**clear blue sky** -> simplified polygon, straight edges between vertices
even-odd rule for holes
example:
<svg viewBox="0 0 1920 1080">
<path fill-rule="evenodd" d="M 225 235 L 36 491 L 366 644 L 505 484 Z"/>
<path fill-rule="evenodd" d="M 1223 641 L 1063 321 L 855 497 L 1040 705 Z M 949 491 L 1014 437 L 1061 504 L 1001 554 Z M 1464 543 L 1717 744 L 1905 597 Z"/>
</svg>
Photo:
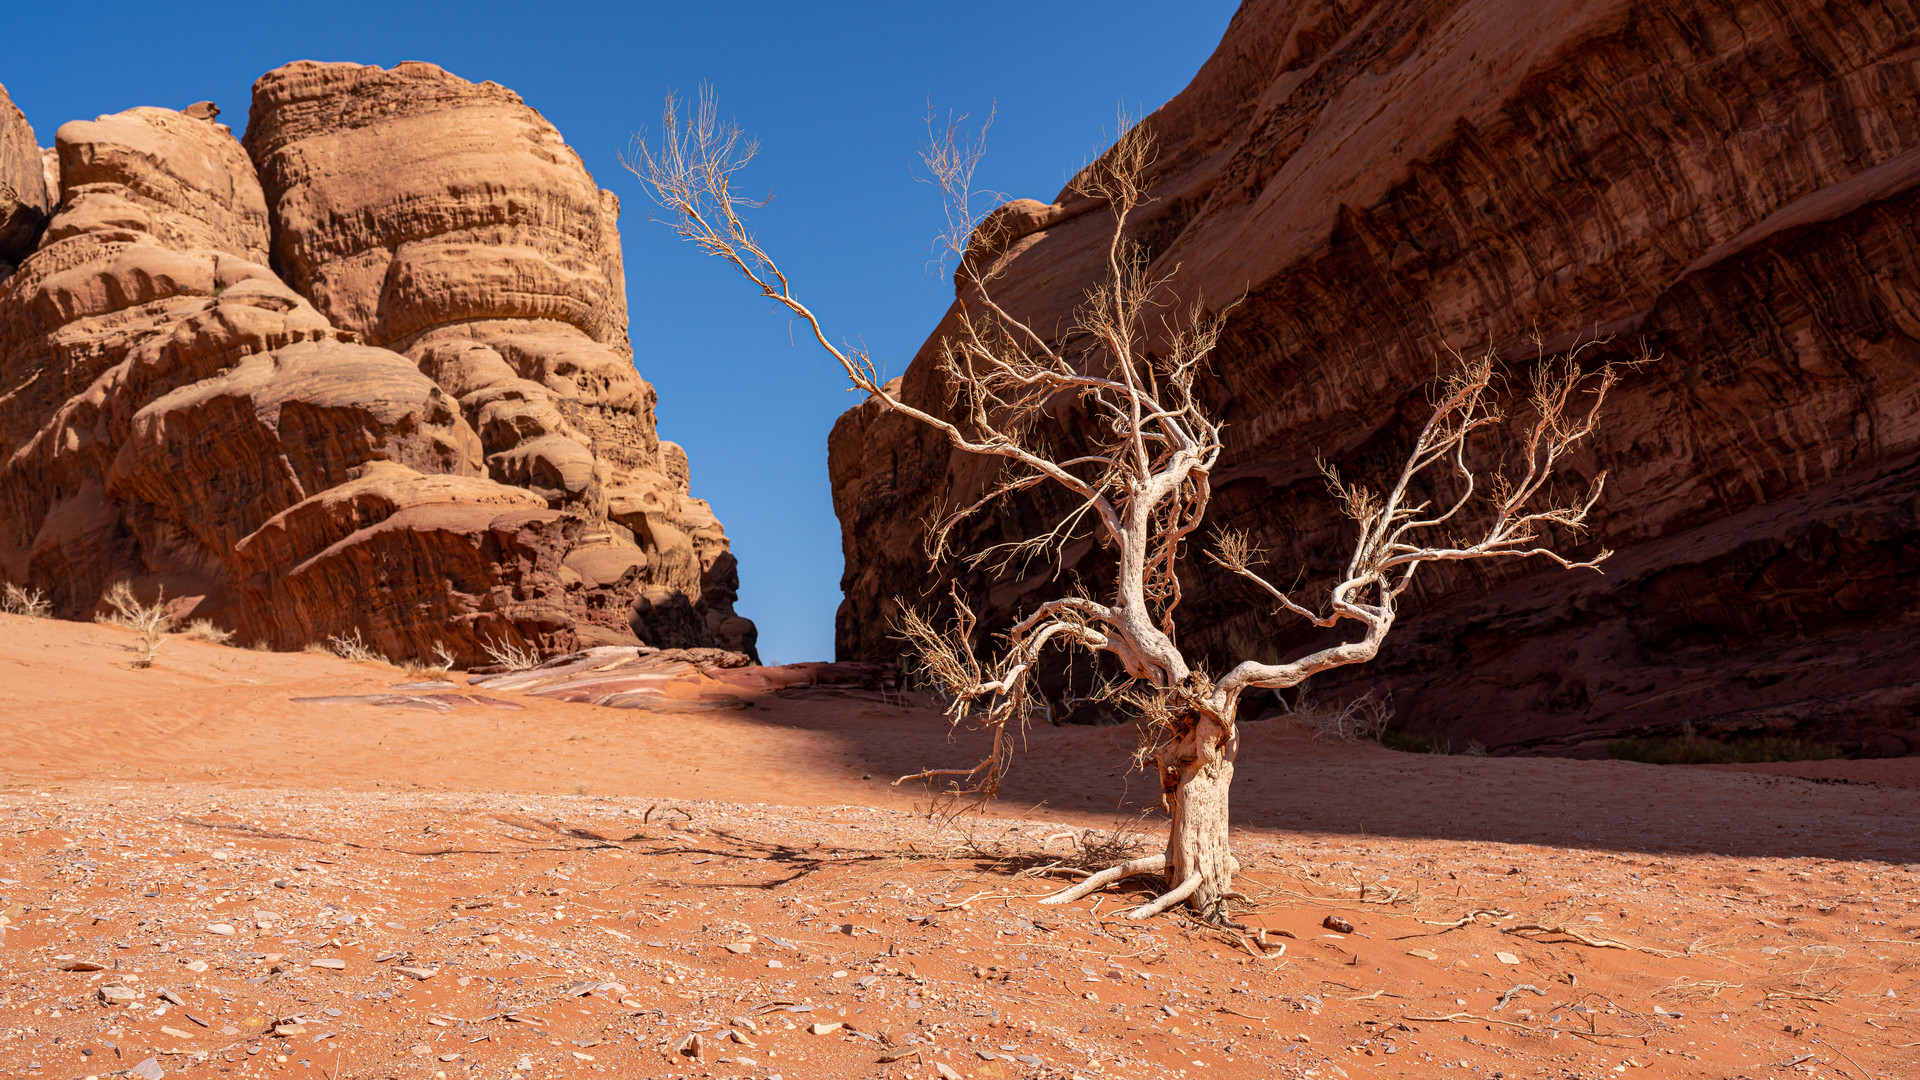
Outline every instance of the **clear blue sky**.
<svg viewBox="0 0 1920 1080">
<path fill-rule="evenodd" d="M 1110 140 L 1117 106 L 1148 112 L 1179 91 L 1213 50 L 1238 4 L 1221 0 L 968 8 L 919 3 L 331 3 L 323 5 L 203 0 L 194 4 L 40 3 L 13 5 L 0 38 L 0 80 L 48 146 L 59 123 L 143 105 L 176 107 L 211 98 L 239 133 L 256 76 L 290 60 L 432 61 L 469 80 L 492 80 L 514 89 L 557 126 L 601 184 L 619 193 L 636 366 L 658 389 L 660 434 L 688 448 L 695 494 L 711 500 L 741 562 L 740 612 L 759 623 L 762 656 L 777 661 L 830 658 L 842 560 L 826 471 L 826 433 L 852 400 L 834 366 L 718 264 L 677 243 L 617 159 L 637 129 L 656 126 L 663 93 L 713 84 L 723 110 L 763 143 L 745 185 L 775 198 L 754 220 L 759 234 L 836 336 L 863 341 L 890 375 L 905 366 L 947 305 L 951 287 L 928 272 L 928 244 L 942 223 L 934 190 L 912 180 L 927 109 L 998 113 L 979 180 L 1008 195 L 1051 199 L 1074 169 Z"/>
</svg>

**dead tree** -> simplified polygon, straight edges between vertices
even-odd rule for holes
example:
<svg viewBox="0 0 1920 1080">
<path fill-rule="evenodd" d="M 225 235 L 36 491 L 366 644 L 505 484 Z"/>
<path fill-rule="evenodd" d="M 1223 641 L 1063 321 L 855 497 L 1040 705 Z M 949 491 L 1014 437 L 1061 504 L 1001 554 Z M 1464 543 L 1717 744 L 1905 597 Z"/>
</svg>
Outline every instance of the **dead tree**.
<svg viewBox="0 0 1920 1080">
<path fill-rule="evenodd" d="M 940 369 L 951 394 L 944 415 L 922 410 L 888 391 L 865 351 L 836 345 L 740 216 L 751 204 L 731 186 L 755 150 L 735 126 L 718 121 L 710 93 L 686 117 L 669 97 L 661 140 L 639 145 L 628 165 L 676 220 L 679 235 L 732 264 L 768 297 L 804 321 L 854 385 L 881 405 L 941 433 L 955 450 L 1001 461 L 1000 477 L 984 494 L 942 512 L 930 526 L 929 552 L 944 558 L 957 525 L 1009 495 L 1051 484 L 1071 495 L 1071 509 L 1048 531 L 993 550 L 958 553 L 1008 568 L 1091 531 L 1114 576 L 1105 593 L 1066 592 L 1033 608 L 1003 633 L 992 656 L 975 651 L 976 617 L 956 587 L 949 621 L 909 612 L 901 625 L 925 669 L 949 694 L 951 720 L 977 723 L 993 733 L 993 750 L 975 767 L 918 774 L 948 777 L 956 790 L 990 796 L 1009 762 L 1010 737 L 1038 706 L 1035 670 L 1049 646 L 1110 655 L 1124 674 L 1109 691 L 1140 714 L 1143 737 L 1139 760 L 1157 769 L 1171 822 L 1164 852 L 1108 868 L 1042 902 L 1065 904 L 1132 875 L 1164 874 L 1167 890 L 1130 914 L 1143 919 L 1184 903 L 1208 919 L 1226 921 L 1237 864 L 1229 845 L 1229 792 L 1239 740 L 1236 709 L 1246 690 L 1295 687 L 1316 673 L 1373 659 L 1396 620 L 1396 605 L 1425 563 L 1539 557 L 1569 568 L 1594 568 L 1609 552 L 1574 560 L 1557 552 L 1546 535 L 1550 526 L 1577 533 L 1603 490 L 1604 472 L 1574 498 L 1556 499 L 1556 481 L 1570 451 L 1592 433 L 1619 365 L 1569 353 L 1540 359 L 1527 406 L 1511 422 L 1499 406 L 1499 367 L 1492 352 L 1461 358 L 1435 382 L 1432 409 L 1397 476 L 1384 488 L 1346 482 L 1329 466 L 1326 477 L 1358 536 L 1323 606 L 1307 607 L 1260 572 L 1261 555 L 1241 533 L 1218 533 L 1205 555 L 1215 568 L 1248 581 L 1286 615 L 1349 637 L 1277 665 L 1247 660 L 1216 674 L 1192 666 L 1175 642 L 1181 560 L 1208 511 L 1211 474 L 1222 453 L 1221 429 L 1194 391 L 1231 309 L 1215 313 L 1196 303 L 1170 316 L 1168 275 L 1155 275 L 1127 232 L 1129 217 L 1145 200 L 1153 143 L 1137 125 L 1073 181 L 1074 193 L 1106 203 L 1113 222 L 1103 279 L 1087 291 L 1067 332 L 1047 333 L 1000 306 L 994 295 L 1001 218 L 971 214 L 971 176 L 980 153 L 952 126 L 935 138 L 924 159 L 954 209 L 947 238 L 958 280 L 956 330 L 940 342 Z M 1091 443 L 1062 454 L 1037 436 L 1047 413 L 1075 405 L 1091 418 Z"/>
</svg>

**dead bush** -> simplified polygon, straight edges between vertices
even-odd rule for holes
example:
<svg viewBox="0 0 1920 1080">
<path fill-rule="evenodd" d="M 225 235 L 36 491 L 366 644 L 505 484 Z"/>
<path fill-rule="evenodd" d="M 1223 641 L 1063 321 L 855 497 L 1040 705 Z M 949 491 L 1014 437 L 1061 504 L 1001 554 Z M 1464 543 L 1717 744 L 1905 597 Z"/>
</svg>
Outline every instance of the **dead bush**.
<svg viewBox="0 0 1920 1080">
<path fill-rule="evenodd" d="M 385 656 L 371 649 L 363 640 L 360 630 L 356 628 L 347 636 L 328 635 L 329 647 L 334 654 L 344 659 L 355 662 L 377 661 L 383 663 L 390 663 Z"/>
<path fill-rule="evenodd" d="M 1347 742 L 1380 742 L 1393 715 L 1389 696 L 1378 696 L 1372 691 L 1342 703 L 1316 701 L 1310 698 L 1303 688 L 1295 702 L 1289 704 L 1284 696 L 1280 697 L 1282 708 L 1288 715 L 1308 728 L 1316 739 L 1329 738 Z"/>
<path fill-rule="evenodd" d="M 51 606 L 41 591 L 36 589 L 30 591 L 12 583 L 7 583 L 0 592 L 0 613 L 25 616 L 31 618 L 45 618 L 51 614 Z"/>
<path fill-rule="evenodd" d="M 137 634 L 135 668 L 150 668 L 158 647 L 172 627 L 172 619 L 165 611 L 164 587 L 159 590 L 152 605 L 143 605 L 134 593 L 130 582 L 123 580 L 110 585 L 102 600 L 113 610 L 95 617 L 97 623 L 130 629 Z"/>
<path fill-rule="evenodd" d="M 503 639 L 497 639 L 492 641 L 482 641 L 482 647 L 493 664 L 504 667 L 509 671 L 519 671 L 532 669 L 542 661 L 537 651 L 508 642 Z"/>
</svg>

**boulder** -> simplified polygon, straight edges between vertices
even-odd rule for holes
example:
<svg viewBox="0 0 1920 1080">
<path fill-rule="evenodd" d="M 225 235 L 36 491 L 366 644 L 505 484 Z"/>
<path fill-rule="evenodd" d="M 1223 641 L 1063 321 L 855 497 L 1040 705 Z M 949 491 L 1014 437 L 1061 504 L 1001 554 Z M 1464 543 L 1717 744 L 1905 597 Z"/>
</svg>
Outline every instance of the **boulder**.
<svg viewBox="0 0 1920 1080">
<path fill-rule="evenodd" d="M 1314 464 L 1323 455 L 1354 477 L 1395 469 L 1427 404 L 1426 383 L 1448 353 L 1498 343 L 1523 381 L 1536 327 L 1551 347 L 1610 334 L 1615 357 L 1648 347 L 1663 358 L 1616 389 L 1600 440 L 1570 464 L 1573 484 L 1607 469 L 1608 491 L 1579 550 L 1617 549 L 1603 576 L 1523 563 L 1426 571 L 1378 661 L 1314 680 L 1321 699 L 1391 690 L 1397 726 L 1515 751 L 1592 752 L 1610 735 L 1675 731 L 1682 722 L 1835 735 L 1859 727 L 1855 695 L 1908 682 L 1920 652 L 1920 257 L 1909 240 L 1920 223 L 1920 65 L 1903 30 L 1916 16 L 1799 0 L 1680 5 L 1627 0 L 1549 6 L 1515 0 L 1390 0 L 1357 6 L 1249 0 L 1192 84 L 1145 121 L 1159 143 L 1150 203 L 1135 220 L 1135 237 L 1185 303 L 1238 300 L 1202 391 L 1227 429 L 1205 536 L 1221 526 L 1249 530 L 1281 578 L 1324 589 L 1353 541 Z M 990 630 L 1077 574 L 1096 588 L 1105 575 L 1099 548 L 1069 545 L 1064 572 L 1000 578 L 925 563 L 918 537 L 932 507 L 971 502 L 996 473 L 870 402 L 844 415 L 831 436 L 831 474 L 847 559 L 837 647 L 842 659 L 895 660 L 890 616 L 899 597 L 939 597 L 954 574 L 983 605 Z M 1066 326 L 1083 289 L 1099 280 L 1110 218 L 1063 193 L 1049 204 L 1017 202 L 976 239 L 999 271 L 999 299 L 1037 326 Z M 1277 661 L 1319 641 L 1193 552 L 1181 610 L 1182 644 L 1216 671 L 1243 657 Z M 1067 508 L 1051 491 L 974 524 L 965 547 L 1004 542 Z M 934 366 L 946 322 L 936 329 L 899 384 L 907 401 L 938 410 L 946 399 Z M 1073 425 L 1043 435 L 1071 446 Z"/>
</svg>

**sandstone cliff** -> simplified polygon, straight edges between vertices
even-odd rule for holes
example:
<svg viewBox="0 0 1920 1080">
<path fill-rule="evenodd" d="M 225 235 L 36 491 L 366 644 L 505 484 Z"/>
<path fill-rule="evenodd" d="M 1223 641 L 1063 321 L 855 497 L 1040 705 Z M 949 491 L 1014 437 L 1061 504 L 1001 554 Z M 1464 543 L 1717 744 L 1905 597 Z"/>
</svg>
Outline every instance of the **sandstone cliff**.
<svg viewBox="0 0 1920 1080">
<path fill-rule="evenodd" d="M 1289 580 L 1296 566 L 1323 580 L 1348 541 L 1312 462 L 1325 453 L 1349 475 L 1378 475 L 1402 454 L 1442 346 L 1521 345 L 1534 327 L 1561 341 L 1598 332 L 1629 348 L 1643 340 L 1666 359 L 1620 387 L 1603 440 L 1575 469 L 1613 475 L 1590 543 L 1620 550 L 1603 577 L 1520 564 L 1429 579 L 1376 664 L 1317 682 L 1322 696 L 1390 688 L 1400 727 L 1507 748 L 1591 752 L 1606 735 L 1635 732 L 1800 730 L 1902 753 L 1920 715 L 1920 161 L 1920 10 L 1912 4 L 1484 0 L 1248 0 L 1194 83 L 1146 121 L 1160 143 L 1152 205 L 1137 235 L 1188 298 L 1244 299 L 1217 354 L 1208 394 L 1229 425 L 1211 524 L 1248 528 Z M 986 473 L 903 421 L 863 405 L 844 416 L 832 436 L 832 474 L 847 563 L 837 641 L 844 659 L 890 658 L 887 619 L 896 597 L 937 595 L 915 539 L 929 506 L 980 491 Z M 1107 215 L 1063 201 L 1017 204 L 1020 237 L 1002 253 L 1001 297 L 1038 325 L 1057 325 L 1098 272 Z M 1241 586 L 1196 569 L 1183 603 L 1183 641 L 1214 659 L 1276 658 L 1308 641 Z M 1046 582 L 966 579 L 1002 621 Z M 1058 505 L 1028 501 L 979 526 L 976 542 L 1016 536 Z M 942 399 L 931 369 L 939 328 L 904 376 L 904 394 L 924 408 Z M 1075 548 L 1067 569 L 1098 578 L 1097 560 Z"/>
<path fill-rule="evenodd" d="M 753 649 L 753 625 L 732 612 L 738 576 L 718 521 L 689 491 L 686 455 L 655 435 L 653 389 L 635 373 L 627 335 L 615 196 L 599 189 L 554 128 L 510 91 L 412 62 L 393 68 L 296 62 L 259 80 L 244 143 L 204 103 L 183 111 L 143 107 L 58 129 L 56 198 L 39 191 L 41 156 L 11 105 L 0 108 L 0 258 L 20 263 L 0 284 L 0 576 L 45 590 L 61 615 L 86 616 L 110 582 L 129 578 L 148 597 L 163 587 L 182 616 L 207 617 L 251 641 L 287 648 L 358 630 L 372 647 L 397 657 L 425 656 L 436 642 L 473 661 L 492 640 L 563 650 L 614 643 Z"/>
</svg>

